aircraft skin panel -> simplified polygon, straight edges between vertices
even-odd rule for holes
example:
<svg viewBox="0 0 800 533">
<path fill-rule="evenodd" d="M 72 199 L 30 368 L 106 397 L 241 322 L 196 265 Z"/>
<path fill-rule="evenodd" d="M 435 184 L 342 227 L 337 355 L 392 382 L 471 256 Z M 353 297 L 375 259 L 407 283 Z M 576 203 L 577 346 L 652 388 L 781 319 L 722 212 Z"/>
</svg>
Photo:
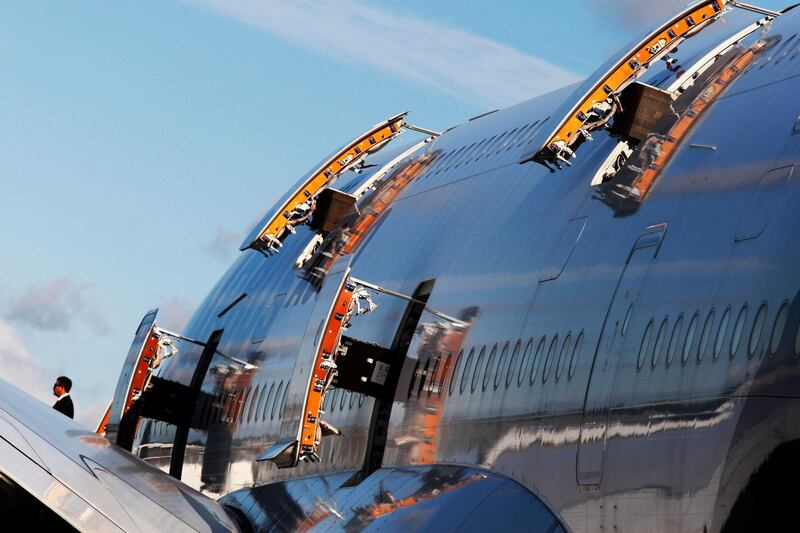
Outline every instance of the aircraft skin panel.
<svg viewBox="0 0 800 533">
<path fill-rule="evenodd" d="M 35 400 L 0 378 L 0 469 L 5 477 L 31 494 L 77 529 L 96 531 L 131 531 L 163 529 L 173 531 L 236 531 L 238 526 L 220 505 L 120 449 L 39 401 Z M 13 514 L 13 509 L 4 509 L 6 515 Z"/>
<path fill-rule="evenodd" d="M 257 527 L 290 530 L 468 527 L 517 530 L 709 530 L 766 528 L 791 512 L 791 505 L 763 506 L 797 494 L 790 480 L 800 440 L 797 384 L 800 361 L 800 250 L 797 246 L 800 136 L 795 99 L 800 87 L 800 11 L 793 9 L 739 42 L 742 51 L 764 39 L 764 48 L 693 123 L 635 211 L 622 213 L 603 202 L 591 180 L 620 139 L 598 129 L 568 167 L 554 172 L 534 162 L 520 163 L 552 133 L 560 108 L 572 106 L 575 85 L 481 117 L 447 131 L 387 173 L 340 223 L 328 239 L 302 269 L 294 265 L 318 234 L 309 225 L 298 226 L 275 256 L 245 250 L 207 296 L 182 333 L 201 340 L 222 329 L 219 351 L 252 364 L 252 369 L 215 355 L 192 413 L 183 472 L 185 483 L 242 511 Z M 460 327 L 424 310 L 404 353 L 391 353 L 398 378 L 386 401 L 335 388 L 325 398 L 323 419 L 343 432 L 321 438 L 320 461 L 283 469 L 254 459 L 276 442 L 296 436 L 297 426 L 286 398 L 309 318 L 320 298 L 318 276 L 323 276 L 330 257 L 350 255 L 352 276 L 409 295 L 425 282 L 433 284 L 425 305 L 462 321 Z M 0 399 L 4 442 L 14 445 L 15 460 L 39 464 L 40 478 L 59 476 L 56 458 L 68 457 L 71 465 L 88 444 L 59 434 L 42 440 L 66 443 L 58 450 L 27 441 L 25 430 L 8 416 L 18 407 L 2 393 Z M 392 351 L 409 303 L 376 293 L 376 310 L 353 318 L 345 335 Z M 682 44 L 677 55 L 686 67 L 762 16 L 735 11 Z M 147 417 L 139 425 L 133 451 L 155 467 L 168 468 L 176 426 Z M 177 387 L 189 384 L 202 350 L 177 340 L 179 354 L 163 361 L 156 377 Z M 390 148 L 367 157 L 365 172 L 344 174 L 338 181 L 352 190 L 406 148 Z M 581 481 L 579 447 L 600 446 L 604 455 L 595 477 Z M 646 268 L 637 263 L 635 250 L 656 226 L 665 228 Z M 640 79 L 662 89 L 681 79 L 659 62 Z M 135 487 L 145 495 L 162 476 L 128 459 L 142 484 Z M 218 505 L 189 490 L 202 509 L 217 517 Z M 169 482 L 170 506 L 188 489 Z M 118 453 L 104 447 L 94 460 L 116 475 L 103 461 Z M 97 511 L 111 517 L 115 503 L 107 497 Z M 367 464 L 377 445 L 382 461 L 376 471 Z M 372 433 L 385 415 L 385 440 Z M 595 385 L 604 393 L 585 400 Z M 197 516 L 175 514 L 189 524 Z"/>
</svg>

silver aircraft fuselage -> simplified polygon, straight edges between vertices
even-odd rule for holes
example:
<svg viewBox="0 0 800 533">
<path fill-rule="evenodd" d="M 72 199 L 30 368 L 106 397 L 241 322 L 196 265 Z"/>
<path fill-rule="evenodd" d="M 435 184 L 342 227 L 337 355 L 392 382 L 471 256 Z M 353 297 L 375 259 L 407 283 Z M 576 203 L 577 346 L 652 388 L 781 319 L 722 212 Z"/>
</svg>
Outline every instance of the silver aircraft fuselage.
<svg viewBox="0 0 800 533">
<path fill-rule="evenodd" d="M 377 210 L 367 194 L 357 205 L 360 217 L 375 211 L 346 256 L 353 276 L 426 301 L 426 306 L 468 323 L 460 328 L 406 301 L 376 294 L 377 309 L 352 319 L 345 336 L 390 350 L 393 376 L 381 398 L 337 388 L 325 397 L 325 420 L 343 432 L 322 437 L 319 460 L 284 469 L 256 458 L 272 445 L 296 434 L 304 387 L 298 361 L 316 326 L 308 323 L 324 292 L 296 262 L 317 232 L 302 224 L 274 256 L 246 249 L 201 304 L 182 334 L 205 341 L 217 333 L 218 351 L 253 365 L 247 368 L 217 354 L 209 360 L 187 428 L 155 416 L 141 418 L 132 451 L 151 464 L 174 473 L 177 441 L 181 443 L 180 479 L 234 509 L 256 528 L 284 530 L 372 528 L 615 531 L 709 531 L 765 527 L 791 516 L 800 444 L 800 248 L 797 235 L 800 228 L 800 10 L 789 11 L 736 42 L 743 49 L 763 39 L 767 45 L 694 122 L 637 210 L 619 213 L 600 198 L 600 186 L 590 183 L 619 141 L 606 130 L 597 131 L 567 167 L 553 172 L 528 157 L 543 143 L 559 110 L 571 104 L 575 87 L 557 91 L 456 126 L 410 155 L 381 181 L 404 180 Z M 737 11 L 683 43 L 677 55 L 686 70 L 761 16 Z M 180 352 L 162 363 L 157 375 L 165 402 L 180 402 L 168 387 L 189 387 L 204 348 L 177 341 Z M 337 189 L 352 190 L 404 149 L 391 146 L 367 158 L 374 167 L 341 176 Z M 663 90 L 676 81 L 675 71 L 655 66 L 640 80 Z"/>
</svg>

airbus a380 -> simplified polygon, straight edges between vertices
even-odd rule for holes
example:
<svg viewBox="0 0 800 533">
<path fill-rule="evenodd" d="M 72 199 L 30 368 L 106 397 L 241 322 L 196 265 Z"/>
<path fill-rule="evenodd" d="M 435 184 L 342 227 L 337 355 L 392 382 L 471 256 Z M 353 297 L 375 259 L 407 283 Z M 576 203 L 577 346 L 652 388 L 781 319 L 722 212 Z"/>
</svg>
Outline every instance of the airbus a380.
<svg viewBox="0 0 800 533">
<path fill-rule="evenodd" d="M 583 82 L 438 132 L 413 125 L 404 113 L 380 122 L 318 164 L 280 199 L 241 244 L 241 254 L 179 333 L 159 328 L 157 310 L 147 313 L 136 331 L 108 414 L 93 434 L 0 380 L 0 507 L 5 521 L 89 530 L 351 530 L 724 531 L 776 529 L 794 520 L 800 474 L 800 276 L 798 159 L 800 148 L 800 8 L 775 12 L 742 3 L 718 0 L 698 2 L 635 41 Z"/>
</svg>

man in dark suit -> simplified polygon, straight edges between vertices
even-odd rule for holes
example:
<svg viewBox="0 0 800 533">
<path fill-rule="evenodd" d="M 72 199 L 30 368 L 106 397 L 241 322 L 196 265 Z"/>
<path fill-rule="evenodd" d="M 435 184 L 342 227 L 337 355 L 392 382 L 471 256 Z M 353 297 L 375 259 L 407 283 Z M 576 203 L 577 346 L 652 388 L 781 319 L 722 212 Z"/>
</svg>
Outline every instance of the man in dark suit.
<svg viewBox="0 0 800 533">
<path fill-rule="evenodd" d="M 58 399 L 53 408 L 70 418 L 74 418 L 74 408 L 73 403 L 69 395 L 70 390 L 73 382 L 66 376 L 59 376 L 56 380 L 53 386 L 53 393 Z"/>
</svg>

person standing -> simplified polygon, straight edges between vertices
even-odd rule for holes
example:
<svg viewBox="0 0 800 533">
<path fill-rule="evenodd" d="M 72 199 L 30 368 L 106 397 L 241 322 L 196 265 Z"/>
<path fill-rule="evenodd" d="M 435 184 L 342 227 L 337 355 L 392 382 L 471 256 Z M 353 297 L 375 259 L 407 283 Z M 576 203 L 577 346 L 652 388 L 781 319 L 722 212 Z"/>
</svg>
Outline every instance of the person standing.
<svg viewBox="0 0 800 533">
<path fill-rule="evenodd" d="M 71 390 L 72 382 L 67 376 L 59 376 L 56 380 L 53 386 L 53 393 L 58 399 L 53 406 L 54 409 L 71 418 L 74 418 L 74 407 L 69 392 Z"/>
</svg>

